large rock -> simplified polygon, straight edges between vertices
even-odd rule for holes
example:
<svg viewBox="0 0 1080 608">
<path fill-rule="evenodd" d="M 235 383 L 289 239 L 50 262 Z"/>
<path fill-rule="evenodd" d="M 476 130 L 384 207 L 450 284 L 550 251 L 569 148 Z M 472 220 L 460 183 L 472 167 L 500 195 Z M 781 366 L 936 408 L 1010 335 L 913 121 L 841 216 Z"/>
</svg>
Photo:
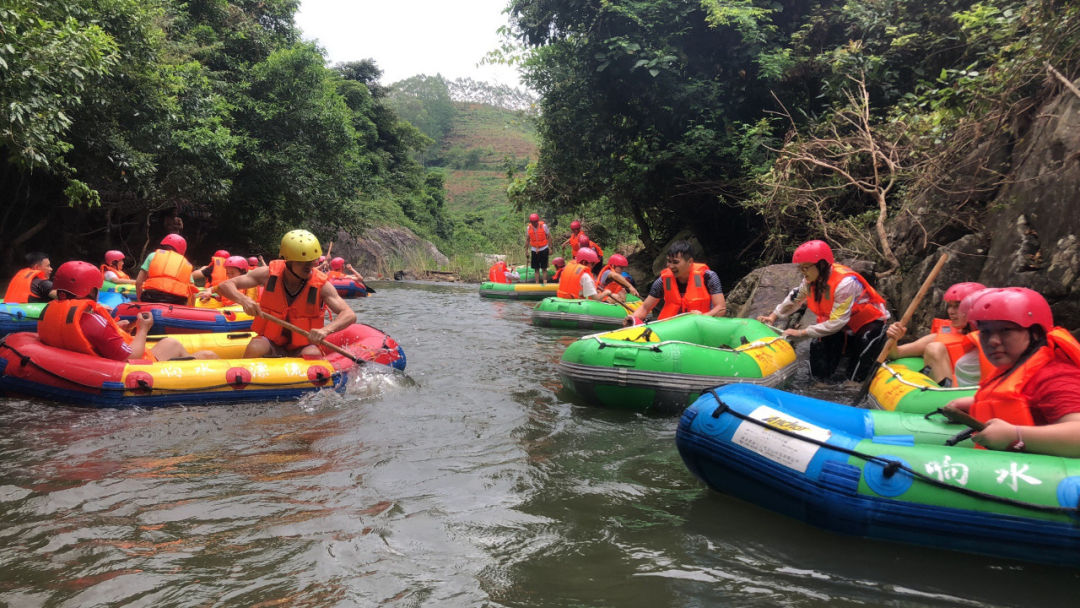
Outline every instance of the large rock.
<svg viewBox="0 0 1080 608">
<path fill-rule="evenodd" d="M 334 242 L 333 255 L 340 256 L 353 265 L 364 275 L 392 277 L 399 271 L 413 277 L 423 275 L 422 271 L 445 267 L 449 262 L 448 258 L 431 242 L 421 238 L 407 228 L 397 227 L 378 227 L 367 230 L 362 237 L 358 238 L 344 231 L 339 232 Z"/>
<path fill-rule="evenodd" d="M 728 310 L 728 316 L 749 318 L 770 314 L 776 306 L 784 300 L 791 291 L 799 286 L 802 276 L 795 264 L 774 264 L 756 269 L 737 283 L 726 295 Z M 807 313 L 806 319 L 794 314 L 784 326 L 789 327 L 798 324 L 802 327 L 814 321 L 812 313 Z"/>
</svg>

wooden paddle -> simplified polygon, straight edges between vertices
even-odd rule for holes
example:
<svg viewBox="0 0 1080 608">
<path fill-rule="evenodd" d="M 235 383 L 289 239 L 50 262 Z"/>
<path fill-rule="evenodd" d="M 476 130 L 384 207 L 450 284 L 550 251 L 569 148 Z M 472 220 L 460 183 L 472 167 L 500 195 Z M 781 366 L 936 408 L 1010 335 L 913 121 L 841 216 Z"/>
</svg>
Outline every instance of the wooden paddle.
<svg viewBox="0 0 1080 608">
<path fill-rule="evenodd" d="M 605 296 L 605 298 L 619 304 L 627 311 L 632 314 L 634 313 L 634 309 L 630 308 L 625 302 L 619 300 L 611 295 Z"/>
<path fill-rule="evenodd" d="M 358 364 L 363 365 L 368 365 L 392 369 L 395 372 L 400 371 L 387 365 L 362 359 L 354 355 L 345 349 L 325 340 L 320 343 L 330 350 L 348 358 Z M 259 310 L 259 316 L 269 321 L 279 325 L 310 340 L 310 336 L 309 332 L 287 321 L 265 313 Z"/>
<path fill-rule="evenodd" d="M 902 325 L 907 326 L 915 312 L 949 257 L 949 253 L 943 253 L 922 284 L 920 288 L 910 303 L 900 321 Z M 867 375 L 851 405 L 858 406 L 867 395 L 872 381 L 881 364 L 887 359 L 889 353 L 896 344 L 896 339 L 889 338 L 886 342 L 871 369 Z"/>
</svg>

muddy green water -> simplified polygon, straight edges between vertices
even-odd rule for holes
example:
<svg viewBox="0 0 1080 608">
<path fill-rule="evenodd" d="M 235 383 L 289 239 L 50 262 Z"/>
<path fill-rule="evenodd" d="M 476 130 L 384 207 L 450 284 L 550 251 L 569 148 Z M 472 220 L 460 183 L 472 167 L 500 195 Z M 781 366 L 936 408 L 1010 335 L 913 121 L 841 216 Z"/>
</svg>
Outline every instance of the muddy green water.
<svg viewBox="0 0 1080 608">
<path fill-rule="evenodd" d="M 1080 575 L 1075 571 L 838 536 L 708 490 L 684 468 L 673 443 L 677 418 L 644 416 L 587 406 L 562 390 L 554 367 L 573 334 L 530 325 L 530 304 L 480 299 L 474 285 L 382 284 L 375 297 L 353 301 L 361 319 L 393 335 L 406 349 L 409 373 L 420 385 L 409 387 L 380 376 L 360 379 L 347 395 L 322 394 L 297 402 L 128 410 L 92 410 L 18 399 L 0 399 L 0 604 L 11 606 L 643 606 L 1076 606 Z"/>
</svg>

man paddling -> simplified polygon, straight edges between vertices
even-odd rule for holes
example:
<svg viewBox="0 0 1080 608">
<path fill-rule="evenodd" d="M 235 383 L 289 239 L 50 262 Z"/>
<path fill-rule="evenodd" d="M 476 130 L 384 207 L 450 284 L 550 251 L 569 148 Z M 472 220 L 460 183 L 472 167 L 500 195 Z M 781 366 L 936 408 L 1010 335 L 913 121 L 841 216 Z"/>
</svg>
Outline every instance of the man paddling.
<svg viewBox="0 0 1080 608">
<path fill-rule="evenodd" d="M 294 230 L 285 234 L 281 242 L 279 259 L 254 269 L 244 275 L 227 280 L 218 286 L 218 292 L 241 305 L 245 312 L 255 317 L 251 330 L 260 334 L 250 342 L 245 351 L 244 357 L 302 356 L 306 358 L 317 358 L 324 355 L 318 345 L 326 336 L 349 326 L 356 321 L 356 315 L 339 295 L 324 273 L 315 268 L 322 251 L 320 243 L 314 235 L 306 230 Z M 287 321 L 309 332 L 306 338 L 268 319 L 264 315 Z M 265 287 L 257 302 L 241 291 L 260 286 Z M 329 308 L 335 319 L 324 327 L 324 308 Z"/>
</svg>

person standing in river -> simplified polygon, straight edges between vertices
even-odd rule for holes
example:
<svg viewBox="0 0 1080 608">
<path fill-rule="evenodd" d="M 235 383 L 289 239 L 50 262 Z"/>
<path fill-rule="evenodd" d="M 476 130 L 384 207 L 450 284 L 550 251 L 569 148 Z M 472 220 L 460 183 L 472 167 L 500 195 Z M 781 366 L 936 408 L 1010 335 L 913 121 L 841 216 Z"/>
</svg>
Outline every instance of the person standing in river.
<svg viewBox="0 0 1080 608">
<path fill-rule="evenodd" d="M 551 236 L 546 223 L 542 221 L 537 213 L 532 213 L 529 218 L 529 222 L 527 226 L 527 244 L 530 254 L 530 267 L 534 269 L 535 283 L 545 284 L 546 275 L 548 264 L 548 258 L 550 250 Z"/>
<path fill-rule="evenodd" d="M 889 317 L 884 298 L 860 275 L 848 267 L 835 263 L 834 254 L 826 242 L 813 240 L 800 245 L 793 254 L 793 263 L 797 264 L 804 279 L 771 314 L 758 317 L 759 321 L 772 324 L 798 310 L 804 303 L 816 316 L 816 323 L 804 329 L 785 329 L 783 335 L 790 337 L 811 337 L 810 350 L 811 375 L 818 381 L 838 383 L 848 380 L 861 382 L 874 367 L 874 362 L 886 342 L 885 323 Z"/>
</svg>

